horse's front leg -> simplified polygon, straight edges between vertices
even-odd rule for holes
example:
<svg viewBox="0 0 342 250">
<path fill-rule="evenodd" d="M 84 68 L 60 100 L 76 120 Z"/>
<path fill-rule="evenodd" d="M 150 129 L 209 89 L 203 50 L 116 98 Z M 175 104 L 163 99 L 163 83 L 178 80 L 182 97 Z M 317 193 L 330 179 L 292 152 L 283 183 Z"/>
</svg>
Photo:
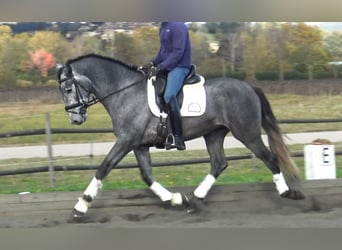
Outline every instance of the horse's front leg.
<svg viewBox="0 0 342 250">
<path fill-rule="evenodd" d="M 78 199 L 78 201 L 74 207 L 74 212 L 73 217 L 78 218 L 84 216 L 88 210 L 96 196 L 99 190 L 102 186 L 102 181 L 108 174 L 112 168 L 116 166 L 123 157 L 131 150 L 130 143 L 126 141 L 122 141 L 118 140 L 103 161 L 97 171 L 95 175 L 86 189 L 83 194 L 83 196 Z"/>
<path fill-rule="evenodd" d="M 152 170 L 151 155 L 150 157 L 149 147 L 141 147 L 134 149 L 134 152 L 139 165 L 140 170 L 142 178 L 149 188 L 155 195 L 159 197 L 162 202 L 169 202 L 173 206 L 178 206 L 183 205 L 188 206 L 189 202 L 188 198 L 184 195 L 180 193 L 173 193 L 168 190 L 164 187 L 158 182 L 153 179 Z"/>
</svg>

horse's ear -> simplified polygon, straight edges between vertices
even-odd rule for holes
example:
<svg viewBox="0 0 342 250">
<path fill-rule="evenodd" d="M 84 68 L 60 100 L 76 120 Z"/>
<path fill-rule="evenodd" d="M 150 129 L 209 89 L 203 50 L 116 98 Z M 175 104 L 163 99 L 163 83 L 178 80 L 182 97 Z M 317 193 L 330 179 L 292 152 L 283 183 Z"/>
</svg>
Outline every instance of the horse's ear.
<svg viewBox="0 0 342 250">
<path fill-rule="evenodd" d="M 72 68 L 71 67 L 67 62 L 64 67 L 65 69 L 65 71 L 64 71 L 67 76 L 72 76 Z"/>
<path fill-rule="evenodd" d="M 61 74 L 64 67 L 64 65 L 60 64 L 56 64 L 55 68 L 56 68 L 57 77 L 60 81 Z"/>
<path fill-rule="evenodd" d="M 56 71 L 58 72 L 59 71 L 64 67 L 63 64 L 61 64 L 57 63 L 56 66 Z"/>
</svg>

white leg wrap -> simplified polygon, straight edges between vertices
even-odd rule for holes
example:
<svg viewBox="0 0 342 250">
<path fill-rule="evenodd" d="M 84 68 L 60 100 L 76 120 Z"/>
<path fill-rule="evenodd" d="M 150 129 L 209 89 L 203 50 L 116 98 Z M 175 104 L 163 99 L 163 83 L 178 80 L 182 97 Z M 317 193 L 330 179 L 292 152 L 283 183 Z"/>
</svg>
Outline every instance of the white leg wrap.
<svg viewBox="0 0 342 250">
<path fill-rule="evenodd" d="M 202 199 L 205 198 L 208 192 L 211 188 L 215 182 L 216 180 L 212 175 L 208 174 L 195 190 L 194 193 L 195 197 Z"/>
<path fill-rule="evenodd" d="M 102 188 L 102 184 L 101 180 L 97 180 L 96 177 L 93 177 L 92 181 L 90 183 L 84 193 L 84 195 L 88 195 L 93 199 L 95 198 L 98 192 L 98 190 Z"/>
<path fill-rule="evenodd" d="M 286 183 L 282 173 L 278 174 L 273 175 L 273 181 L 275 184 L 276 188 L 278 191 L 279 195 L 280 195 L 289 190 L 289 188 Z"/>
<path fill-rule="evenodd" d="M 172 195 L 171 192 L 164 188 L 161 184 L 157 182 L 153 182 L 151 186 L 149 187 L 151 191 L 152 191 L 163 201 L 167 201 L 172 199 Z"/>
<path fill-rule="evenodd" d="M 77 203 L 74 207 L 75 210 L 77 211 L 85 214 L 87 211 L 90 205 L 89 203 L 84 200 L 84 199 L 80 197 L 78 202 Z"/>
<path fill-rule="evenodd" d="M 173 193 L 172 196 L 171 200 L 171 204 L 172 206 L 181 205 L 183 204 L 183 199 L 181 193 Z"/>
<path fill-rule="evenodd" d="M 95 198 L 98 192 L 98 190 L 102 188 L 102 182 L 94 177 L 93 178 L 87 188 L 84 193 L 84 195 L 90 196 L 93 200 Z M 80 197 L 77 203 L 74 207 L 75 210 L 82 213 L 86 213 L 91 204 L 91 203 L 86 201 L 81 197 Z"/>
</svg>

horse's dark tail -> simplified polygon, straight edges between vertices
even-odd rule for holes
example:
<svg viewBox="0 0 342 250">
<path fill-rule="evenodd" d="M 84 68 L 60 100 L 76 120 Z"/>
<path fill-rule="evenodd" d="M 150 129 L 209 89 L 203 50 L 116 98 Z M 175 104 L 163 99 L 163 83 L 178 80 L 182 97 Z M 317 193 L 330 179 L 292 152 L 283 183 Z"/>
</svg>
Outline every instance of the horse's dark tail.
<svg viewBox="0 0 342 250">
<path fill-rule="evenodd" d="M 276 117 L 275 117 L 270 104 L 262 90 L 256 87 L 253 87 L 259 98 L 261 103 L 262 109 L 262 125 L 268 137 L 269 145 L 271 151 L 275 153 L 278 157 L 280 168 L 284 175 L 290 180 L 294 181 L 299 179 L 298 169 L 294 162 L 290 156 L 290 151 L 288 147 L 285 143 L 283 137 L 283 133 L 279 127 Z"/>
</svg>

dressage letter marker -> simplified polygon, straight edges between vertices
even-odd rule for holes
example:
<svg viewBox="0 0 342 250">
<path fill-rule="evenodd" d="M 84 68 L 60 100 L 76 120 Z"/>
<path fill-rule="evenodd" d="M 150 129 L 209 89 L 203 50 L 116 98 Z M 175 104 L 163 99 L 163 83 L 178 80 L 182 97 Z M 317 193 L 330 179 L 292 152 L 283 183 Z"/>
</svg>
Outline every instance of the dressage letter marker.
<svg viewBox="0 0 342 250">
<path fill-rule="evenodd" d="M 335 154 L 334 145 L 307 145 L 304 147 L 305 165 L 305 174 L 307 180 L 314 179 L 336 179 L 336 175 Z"/>
</svg>

